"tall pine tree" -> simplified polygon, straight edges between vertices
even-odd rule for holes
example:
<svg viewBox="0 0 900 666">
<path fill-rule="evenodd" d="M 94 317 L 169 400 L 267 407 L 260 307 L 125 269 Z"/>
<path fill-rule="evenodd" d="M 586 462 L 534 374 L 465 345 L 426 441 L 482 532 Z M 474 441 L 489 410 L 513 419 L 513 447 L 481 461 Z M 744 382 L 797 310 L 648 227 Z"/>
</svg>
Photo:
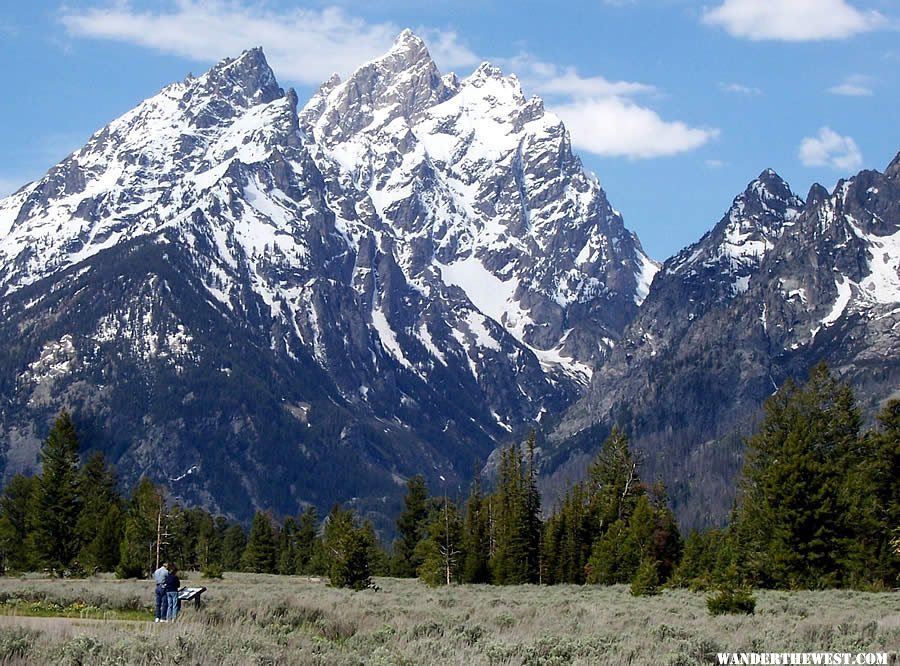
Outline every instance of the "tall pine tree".
<svg viewBox="0 0 900 666">
<path fill-rule="evenodd" d="M 462 550 L 463 528 L 456 506 L 445 495 L 443 508 L 432 512 L 426 539 L 419 543 L 417 553 L 422 562 L 417 571 L 419 579 L 431 586 L 446 585 L 459 582 L 464 558 Z"/>
<path fill-rule="evenodd" d="M 37 482 L 36 477 L 27 477 L 17 474 L 9 481 L 0 500 L 0 555 L 2 559 L 3 571 L 27 571 L 31 566 L 32 561 L 29 545 L 28 535 L 31 522 L 28 514 L 32 504 L 32 498 Z"/>
<path fill-rule="evenodd" d="M 320 545 L 318 538 L 318 514 L 315 506 L 309 506 L 300 516 L 297 529 L 296 540 L 296 561 L 295 568 L 298 573 L 307 574 L 314 573 L 311 568 L 314 556 Z"/>
<path fill-rule="evenodd" d="M 784 588 L 833 586 L 842 582 L 841 562 L 847 547 L 846 536 L 852 533 L 846 495 L 842 490 L 847 474 L 859 464 L 859 437 L 860 417 L 849 386 L 839 384 L 823 363 L 811 370 L 809 382 L 802 388 L 789 381 L 765 404 L 766 417 L 758 433 L 748 441 L 739 508 L 733 530 L 737 548 L 738 570 L 754 584 Z"/>
<path fill-rule="evenodd" d="M 900 582 L 900 558 L 891 544 L 892 531 L 900 529 L 900 400 L 890 400 L 878 416 L 879 427 L 866 434 L 860 441 L 859 462 L 855 467 L 849 467 L 842 490 L 843 503 L 848 507 L 848 521 L 853 529 L 845 538 L 844 563 L 848 583 L 855 586 L 873 585 L 890 588 Z"/>
<path fill-rule="evenodd" d="M 239 571 L 241 567 L 241 559 L 247 544 L 247 537 L 244 529 L 240 524 L 236 523 L 227 527 L 223 533 L 222 542 L 222 566 L 225 571 Z"/>
<path fill-rule="evenodd" d="M 33 554 L 38 564 L 60 575 L 74 566 L 81 544 L 77 527 L 83 501 L 78 481 L 79 458 L 78 453 L 79 444 L 74 425 L 68 412 L 63 411 L 57 418 L 48 436 L 42 445 L 40 456 L 42 472 L 36 484 L 30 516 L 31 520 L 30 533 Z"/>
<path fill-rule="evenodd" d="M 638 470 L 640 462 L 630 451 L 627 436 L 616 426 L 604 442 L 600 451 L 588 469 L 588 493 L 592 518 L 596 524 L 592 529 L 597 536 L 602 533 L 616 520 L 628 521 L 636 505 L 638 499 L 644 492 Z"/>
<path fill-rule="evenodd" d="M 257 573 L 276 573 L 276 540 L 270 517 L 265 512 L 257 511 L 252 522 L 249 538 L 241 560 L 242 570 Z"/>
<path fill-rule="evenodd" d="M 496 548 L 490 564 L 494 582 L 498 584 L 519 584 L 540 582 L 540 544 L 542 527 L 540 520 L 540 500 L 536 483 L 536 472 L 534 464 L 534 433 L 526 444 L 528 455 L 527 463 L 523 458 L 521 449 L 515 444 L 502 451 L 496 499 Z"/>
<path fill-rule="evenodd" d="M 83 543 L 79 556 L 80 563 L 86 571 L 115 571 L 121 555 L 119 545 L 122 539 L 124 527 L 124 516 L 121 498 L 118 492 L 116 476 L 101 452 L 92 455 L 80 471 L 78 480 L 80 495 L 84 498 L 82 510 L 77 525 L 77 531 Z"/>
<path fill-rule="evenodd" d="M 145 577 L 151 573 L 156 565 L 157 535 L 157 522 L 160 512 L 164 510 L 164 503 L 161 493 L 148 478 L 144 477 L 137 484 L 130 500 L 124 522 L 124 533 L 120 548 L 120 561 L 115 573 L 121 578 L 138 578 Z"/>
<path fill-rule="evenodd" d="M 393 575 L 399 577 L 414 577 L 421 562 L 420 556 L 416 554 L 416 547 L 420 541 L 424 539 L 428 514 L 428 493 L 424 478 L 418 474 L 407 481 L 407 491 L 404 501 L 404 510 L 398 518 L 396 523 L 399 536 L 394 544 L 394 554 L 391 567 Z"/>
<path fill-rule="evenodd" d="M 296 524 L 293 518 L 289 516 L 285 518 L 280 531 L 277 552 L 277 570 L 279 574 L 286 575 L 291 575 L 297 573 L 297 531 Z"/>
<path fill-rule="evenodd" d="M 489 564 L 490 550 L 489 518 L 487 508 L 487 504 L 482 494 L 480 475 L 476 475 L 466 507 L 463 542 L 464 559 L 462 571 L 462 580 L 466 583 L 485 583 L 490 581 L 491 577 Z"/>
<path fill-rule="evenodd" d="M 323 538 L 323 547 L 329 560 L 329 568 L 328 573 L 331 585 L 335 587 L 345 587 L 357 590 L 366 589 L 371 583 L 371 547 L 370 538 L 365 529 L 357 527 L 355 517 L 352 511 L 335 504 L 326 521 Z"/>
</svg>

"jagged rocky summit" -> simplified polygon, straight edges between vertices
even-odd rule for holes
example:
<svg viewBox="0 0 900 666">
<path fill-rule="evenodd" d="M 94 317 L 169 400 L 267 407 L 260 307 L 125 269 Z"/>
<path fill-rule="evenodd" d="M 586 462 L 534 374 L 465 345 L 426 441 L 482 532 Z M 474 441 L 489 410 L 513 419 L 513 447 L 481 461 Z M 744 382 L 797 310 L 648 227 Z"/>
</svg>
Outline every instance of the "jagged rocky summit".
<svg viewBox="0 0 900 666">
<path fill-rule="evenodd" d="M 779 176 L 769 169 L 751 182 L 712 231 L 663 264 L 640 311 L 580 399 L 567 411 L 553 433 L 555 481 L 577 474 L 595 441 L 613 422 L 627 429 L 647 456 L 648 476 L 660 475 L 667 481 L 683 524 L 698 526 L 722 523 L 731 504 L 742 459 L 743 440 L 758 422 L 760 405 L 790 377 L 803 382 L 812 366 L 824 359 L 841 379 L 854 386 L 864 416 L 870 421 L 887 399 L 900 396 L 900 154 L 883 173 L 867 170 L 839 183 L 831 193 L 817 183 L 804 200 L 796 196 Z"/>
<path fill-rule="evenodd" d="M 0 203 L 0 425 L 4 475 L 36 469 L 37 449 L 51 418 L 62 406 L 73 410 L 89 445 L 106 451 L 128 482 L 142 475 L 170 484 L 173 495 L 244 519 L 259 507 L 284 512 L 353 499 L 363 511 L 390 515 L 406 477 L 419 472 L 461 487 L 493 448 L 574 402 L 636 314 L 657 269 L 573 152 L 566 128 L 535 98 L 526 98 L 518 81 L 486 63 L 465 79 L 440 74 L 421 39 L 405 30 L 386 55 L 359 68 L 346 81 L 330 78 L 301 110 L 294 91 L 283 92 L 259 48 L 167 87 L 92 136 L 83 148 Z"/>
</svg>

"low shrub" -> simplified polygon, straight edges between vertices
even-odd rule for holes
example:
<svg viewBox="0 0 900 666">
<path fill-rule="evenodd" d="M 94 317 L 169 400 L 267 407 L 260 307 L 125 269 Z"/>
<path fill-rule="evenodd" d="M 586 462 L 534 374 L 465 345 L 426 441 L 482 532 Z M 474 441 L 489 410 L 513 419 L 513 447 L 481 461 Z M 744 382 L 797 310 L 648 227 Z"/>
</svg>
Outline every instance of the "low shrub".
<svg viewBox="0 0 900 666">
<path fill-rule="evenodd" d="M 712 615 L 735 614 L 753 614 L 755 611 L 756 600 L 748 588 L 732 588 L 728 589 L 721 589 L 717 592 L 707 597 L 706 601 L 708 610 Z"/>
<path fill-rule="evenodd" d="M 645 558 L 641 563 L 634 576 L 631 583 L 630 591 L 633 596 L 650 596 L 658 594 L 660 585 L 657 562 L 650 558 Z"/>
<path fill-rule="evenodd" d="M 32 630 L 17 627 L 9 629 L 5 628 L 0 629 L 0 662 L 7 663 L 12 660 L 23 658 L 29 654 L 38 634 Z"/>
<path fill-rule="evenodd" d="M 202 569 L 201 574 L 202 577 L 208 579 L 222 579 L 224 571 L 222 567 L 218 565 L 213 564 L 209 564 Z"/>
</svg>

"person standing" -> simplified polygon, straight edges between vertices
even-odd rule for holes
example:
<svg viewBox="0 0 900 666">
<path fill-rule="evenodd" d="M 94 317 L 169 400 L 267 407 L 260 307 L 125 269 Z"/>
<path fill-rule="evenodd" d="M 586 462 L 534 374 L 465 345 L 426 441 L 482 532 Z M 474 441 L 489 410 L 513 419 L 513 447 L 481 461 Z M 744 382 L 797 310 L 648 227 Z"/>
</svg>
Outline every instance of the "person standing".
<svg viewBox="0 0 900 666">
<path fill-rule="evenodd" d="M 167 614 L 166 580 L 169 572 L 163 563 L 153 574 L 153 578 L 155 582 L 155 622 L 165 621 Z"/>
<path fill-rule="evenodd" d="M 170 563 L 169 570 L 165 583 L 165 588 L 167 599 L 167 613 L 165 622 L 174 622 L 177 616 L 178 610 L 178 592 L 181 585 L 180 579 L 177 575 L 177 567 Z"/>
</svg>

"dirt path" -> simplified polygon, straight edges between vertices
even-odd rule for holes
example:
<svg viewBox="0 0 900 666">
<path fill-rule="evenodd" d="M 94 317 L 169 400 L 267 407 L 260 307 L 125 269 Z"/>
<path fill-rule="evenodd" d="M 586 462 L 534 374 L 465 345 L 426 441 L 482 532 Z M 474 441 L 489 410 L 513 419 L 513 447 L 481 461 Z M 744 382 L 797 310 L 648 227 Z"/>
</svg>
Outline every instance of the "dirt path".
<svg viewBox="0 0 900 666">
<path fill-rule="evenodd" d="M 67 637 L 93 633 L 99 628 L 112 626 L 142 630 L 155 630 L 155 628 L 164 626 L 149 621 L 133 620 L 54 617 L 43 617 L 0 615 L 0 628 L 20 627 L 33 629 L 51 636 L 62 637 Z"/>
</svg>

